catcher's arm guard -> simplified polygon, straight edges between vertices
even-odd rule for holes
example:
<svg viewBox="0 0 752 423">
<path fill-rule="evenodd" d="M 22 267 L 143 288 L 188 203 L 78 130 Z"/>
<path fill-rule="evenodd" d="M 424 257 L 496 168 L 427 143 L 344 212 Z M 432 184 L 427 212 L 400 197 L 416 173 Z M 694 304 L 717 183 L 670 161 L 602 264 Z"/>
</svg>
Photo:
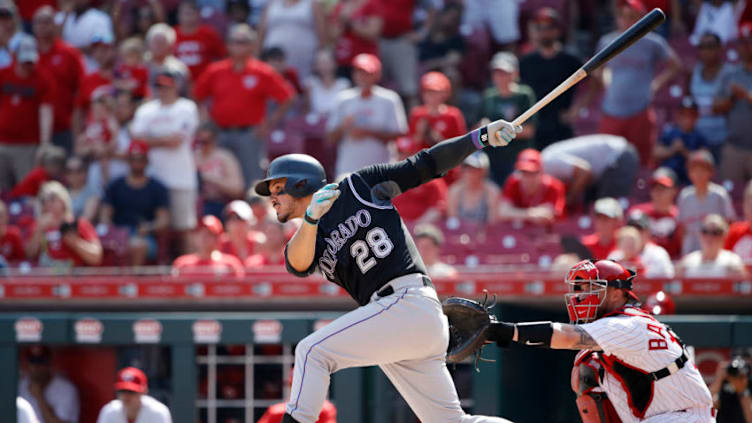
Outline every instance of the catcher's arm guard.
<svg viewBox="0 0 752 423">
<path fill-rule="evenodd" d="M 583 423 L 622 423 L 617 414 L 606 393 L 602 391 L 599 385 L 599 373 L 601 369 L 600 365 L 597 360 L 595 353 L 589 350 L 584 350 L 577 353 L 571 375 L 571 386 L 573 390 L 577 395 L 576 404 Z"/>
<path fill-rule="evenodd" d="M 475 366 L 478 371 L 478 361 L 483 359 L 480 354 L 488 339 L 488 327 L 497 320 L 489 311 L 496 303 L 496 296 L 489 303 L 488 292 L 482 302 L 456 297 L 447 298 L 443 304 L 443 310 L 449 320 L 449 341 L 446 362 L 451 363 L 460 362 L 471 355 L 475 355 Z"/>
</svg>

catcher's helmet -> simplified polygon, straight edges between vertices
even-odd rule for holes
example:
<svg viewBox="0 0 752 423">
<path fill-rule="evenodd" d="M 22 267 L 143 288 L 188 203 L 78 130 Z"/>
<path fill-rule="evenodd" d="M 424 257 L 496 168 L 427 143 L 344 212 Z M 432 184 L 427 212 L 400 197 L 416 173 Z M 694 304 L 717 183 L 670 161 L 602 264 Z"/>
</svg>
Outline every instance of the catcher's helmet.
<svg viewBox="0 0 752 423">
<path fill-rule="evenodd" d="M 267 171 L 267 177 L 255 184 L 255 192 L 262 196 L 270 196 L 269 184 L 272 180 L 283 178 L 287 178 L 284 192 L 296 197 L 304 197 L 313 193 L 322 187 L 326 184 L 326 177 L 324 169 L 320 162 L 311 156 L 304 154 L 288 154 L 276 158 L 270 164 Z"/>
<path fill-rule="evenodd" d="M 614 261 L 610 260 L 601 260 L 594 262 L 587 260 L 583 260 L 572 267 L 568 273 L 565 282 L 570 286 L 570 292 L 564 295 L 570 321 L 574 323 L 586 323 L 596 319 L 599 306 L 604 302 L 607 286 L 626 290 L 629 297 L 638 301 L 637 297 L 632 291 L 632 281 L 637 274 Z"/>
</svg>

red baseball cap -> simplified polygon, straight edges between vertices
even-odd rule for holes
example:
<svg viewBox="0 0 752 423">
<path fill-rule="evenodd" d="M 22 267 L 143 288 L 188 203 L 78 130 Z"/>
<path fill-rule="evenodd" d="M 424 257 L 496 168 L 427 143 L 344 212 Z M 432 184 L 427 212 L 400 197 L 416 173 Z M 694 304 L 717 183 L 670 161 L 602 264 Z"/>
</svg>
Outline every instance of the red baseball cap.
<svg viewBox="0 0 752 423">
<path fill-rule="evenodd" d="M 146 375 L 140 369 L 133 367 L 126 367 L 118 372 L 117 380 L 114 386 L 116 391 L 128 391 L 145 394 L 148 390 L 148 383 Z"/>
<path fill-rule="evenodd" d="M 404 136 L 397 138 L 396 143 L 397 149 L 399 153 L 408 154 L 412 154 L 416 153 L 421 150 L 420 144 L 416 142 L 411 137 L 407 136 Z"/>
<path fill-rule="evenodd" d="M 132 139 L 129 146 L 127 151 L 129 156 L 130 155 L 138 154 L 143 155 L 147 155 L 149 149 L 149 145 L 145 142 L 139 139 Z"/>
<path fill-rule="evenodd" d="M 515 166 L 517 170 L 532 172 L 536 172 L 540 171 L 542 167 L 541 160 L 541 155 L 539 151 L 529 148 L 520 152 L 517 159 Z"/>
<path fill-rule="evenodd" d="M 451 83 L 447 77 L 443 73 L 435 71 L 431 71 L 423 75 L 421 79 L 421 88 L 425 91 L 443 91 L 447 92 L 451 91 Z"/>
<path fill-rule="evenodd" d="M 381 62 L 378 57 L 372 54 L 364 53 L 356 55 L 352 62 L 353 68 L 358 69 L 370 74 L 377 74 L 381 72 Z"/>
<path fill-rule="evenodd" d="M 224 231 L 223 226 L 220 220 L 216 217 L 212 215 L 205 215 L 199 220 L 198 224 L 198 228 L 205 228 L 209 230 L 213 234 L 217 236 L 221 235 Z"/>
<path fill-rule="evenodd" d="M 677 182 L 677 176 L 675 172 L 671 169 L 666 167 L 660 167 L 654 171 L 652 175 L 650 180 L 651 186 L 660 185 L 668 188 L 672 188 L 676 186 Z"/>
</svg>

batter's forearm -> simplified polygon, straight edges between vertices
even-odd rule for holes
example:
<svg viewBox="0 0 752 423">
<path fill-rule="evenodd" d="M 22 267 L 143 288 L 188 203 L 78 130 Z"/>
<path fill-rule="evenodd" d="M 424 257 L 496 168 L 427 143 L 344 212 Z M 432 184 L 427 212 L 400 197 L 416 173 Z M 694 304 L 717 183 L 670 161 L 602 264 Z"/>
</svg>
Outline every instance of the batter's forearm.
<svg viewBox="0 0 752 423">
<path fill-rule="evenodd" d="M 432 157 L 435 164 L 437 176 L 443 174 L 461 164 L 466 157 L 478 150 L 480 146 L 475 144 L 472 139 L 471 132 L 462 136 L 457 137 L 442 141 L 427 150 L 427 153 Z"/>
<path fill-rule="evenodd" d="M 287 258 L 288 262 L 293 269 L 299 272 L 304 272 L 309 269 L 314 260 L 316 243 L 317 229 L 317 225 L 313 225 L 307 222 L 304 222 L 294 235 L 287 245 Z"/>
</svg>

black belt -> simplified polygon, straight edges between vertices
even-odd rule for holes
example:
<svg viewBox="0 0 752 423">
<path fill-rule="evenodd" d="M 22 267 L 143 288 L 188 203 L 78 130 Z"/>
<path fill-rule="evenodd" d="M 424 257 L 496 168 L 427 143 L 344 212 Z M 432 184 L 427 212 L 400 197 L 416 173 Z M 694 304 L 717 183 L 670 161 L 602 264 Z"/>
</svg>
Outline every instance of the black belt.
<svg viewBox="0 0 752 423">
<path fill-rule="evenodd" d="M 652 378 L 655 382 L 670 375 L 677 372 L 679 369 L 683 368 L 688 360 L 687 354 L 683 351 L 681 356 L 675 360 L 672 364 L 676 366 L 672 370 L 671 365 L 667 366 L 667 367 L 657 371 L 649 373 L 648 376 Z"/>
<path fill-rule="evenodd" d="M 384 287 L 379 290 L 376 295 L 379 297 L 385 297 L 394 294 L 394 290 L 392 286 L 388 284 Z M 428 286 L 433 287 L 433 285 L 429 277 L 425 275 L 422 275 L 421 280 L 422 278 L 423 286 Z"/>
</svg>

